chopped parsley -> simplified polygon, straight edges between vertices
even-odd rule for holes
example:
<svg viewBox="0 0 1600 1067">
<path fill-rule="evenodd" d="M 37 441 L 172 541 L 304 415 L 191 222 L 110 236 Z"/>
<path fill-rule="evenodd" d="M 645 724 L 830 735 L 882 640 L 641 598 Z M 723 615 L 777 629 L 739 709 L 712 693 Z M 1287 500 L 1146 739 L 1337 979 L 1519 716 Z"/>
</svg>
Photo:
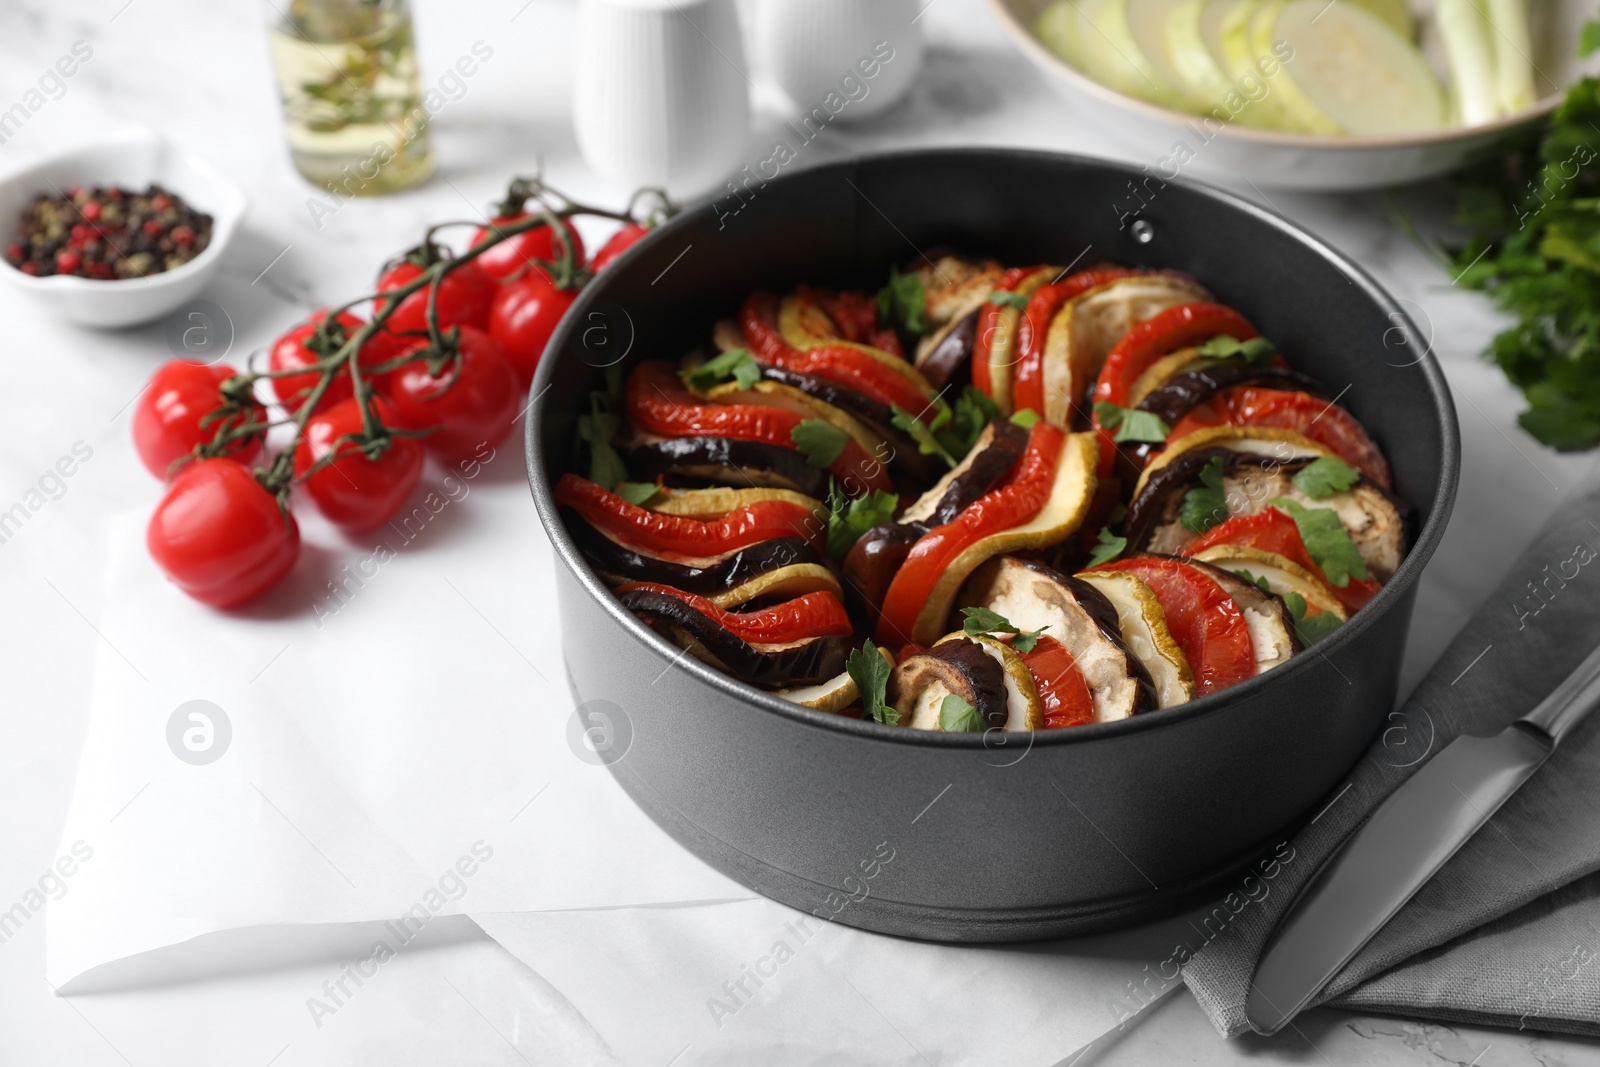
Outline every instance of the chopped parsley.
<svg viewBox="0 0 1600 1067">
<path fill-rule="evenodd" d="M 1269 340 L 1259 337 L 1242 342 L 1230 335 L 1219 335 L 1208 340 L 1196 348 L 1196 354 L 1203 356 L 1217 358 L 1242 358 L 1245 362 L 1255 365 L 1267 365 L 1277 353 L 1276 347 Z"/>
<path fill-rule="evenodd" d="M 939 443 L 949 455 L 957 459 L 964 458 L 974 445 L 984 429 L 998 414 L 998 409 L 990 398 L 973 386 L 967 385 L 950 410 L 951 414 L 946 428 L 937 416 L 934 427 Z"/>
<path fill-rule="evenodd" d="M 607 490 L 628 479 L 628 471 L 611 443 L 621 424 L 620 412 L 622 392 L 621 366 L 613 365 L 605 369 L 605 388 L 590 392 L 590 412 L 577 419 L 577 437 L 587 444 L 589 479 Z"/>
<path fill-rule="evenodd" d="M 880 323 L 887 325 L 899 325 L 908 333 L 919 336 L 927 331 L 926 312 L 926 295 L 919 277 L 914 273 L 901 274 L 891 268 L 889 281 L 877 294 L 877 310 Z"/>
<path fill-rule="evenodd" d="M 988 725 L 972 705 L 959 695 L 949 694 L 942 701 L 939 714 L 939 721 L 941 729 L 946 732 L 985 732 Z"/>
<path fill-rule="evenodd" d="M 1028 429 L 1041 420 L 1041 416 L 1031 408 L 1026 408 L 1013 413 L 1009 418 L 1010 422 L 1023 428 Z"/>
<path fill-rule="evenodd" d="M 1333 509 L 1324 507 L 1308 508 L 1292 500 L 1279 498 L 1269 502 L 1294 520 L 1307 550 L 1330 584 L 1339 588 L 1346 588 L 1351 578 L 1367 581 L 1369 574 L 1359 552 Z"/>
<path fill-rule="evenodd" d="M 1104 400 L 1096 402 L 1094 409 L 1102 427 L 1114 431 L 1113 440 L 1119 443 L 1131 441 L 1159 443 L 1165 441 L 1172 430 L 1160 417 L 1151 412 L 1126 408 Z"/>
<path fill-rule="evenodd" d="M 847 673 L 856 684 L 866 717 L 883 724 L 899 725 L 899 713 L 884 701 L 891 670 L 890 665 L 870 639 L 866 640 L 860 648 L 852 651 L 847 658 L 846 667 Z"/>
<path fill-rule="evenodd" d="M 1030 298 L 1028 295 L 1010 290 L 997 289 L 992 291 L 987 299 L 988 304 L 1021 310 L 1026 308 Z"/>
<path fill-rule="evenodd" d="M 981 606 L 961 608 L 964 619 L 963 631 L 970 636 L 998 633 L 1016 635 L 1011 643 L 1012 648 L 1022 654 L 1029 654 L 1035 647 L 1039 637 L 1048 626 L 1026 632 L 1022 631 L 1003 616 L 992 610 Z"/>
<path fill-rule="evenodd" d="M 1224 486 L 1223 461 L 1221 456 L 1215 456 L 1204 465 L 1199 473 L 1200 485 L 1187 491 L 1181 505 L 1179 516 L 1181 525 L 1186 529 L 1197 534 L 1204 533 L 1227 519 L 1229 514 Z"/>
<path fill-rule="evenodd" d="M 808 465 L 818 469 L 825 469 L 836 461 L 849 441 L 849 436 L 842 430 L 821 419 L 803 419 L 791 431 L 791 440 L 797 449 L 805 458 Z"/>
<path fill-rule="evenodd" d="M 1098 534 L 1098 542 L 1091 554 L 1087 566 L 1092 567 L 1109 562 L 1123 553 L 1127 546 L 1127 538 L 1112 534 L 1109 527 L 1102 527 Z"/>
<path fill-rule="evenodd" d="M 949 422 L 953 416 L 949 406 L 940 405 L 931 426 L 897 406 L 892 406 L 891 422 L 894 427 L 903 431 L 916 443 L 921 454 L 938 456 L 950 467 L 955 467 L 958 461 L 945 446 L 936 434 L 936 429 Z"/>
<path fill-rule="evenodd" d="M 1315 614 L 1308 614 L 1308 604 L 1300 593 L 1288 592 L 1282 598 L 1291 616 L 1296 631 L 1305 645 L 1315 644 L 1342 625 L 1341 621 L 1331 612 L 1322 611 Z"/>
<path fill-rule="evenodd" d="M 872 528 L 891 519 L 898 504 L 898 495 L 881 490 L 875 490 L 847 502 L 830 478 L 828 503 L 827 550 L 830 556 L 837 560 L 844 558 L 863 534 Z"/>
<path fill-rule="evenodd" d="M 1292 476 L 1292 482 L 1304 494 L 1314 500 L 1321 500 L 1350 488 L 1359 480 L 1361 474 L 1357 470 L 1337 459 L 1329 457 L 1318 457 Z"/>
<path fill-rule="evenodd" d="M 621 481 L 617 485 L 614 491 L 620 496 L 636 505 L 643 505 L 652 500 L 661 493 L 663 487 L 655 483 L 644 483 Z"/>
<path fill-rule="evenodd" d="M 1271 593 L 1272 591 L 1270 584 L 1266 578 L 1261 576 L 1257 576 L 1247 569 L 1241 568 L 1233 573 L 1257 586 L 1266 592 Z"/>
<path fill-rule="evenodd" d="M 749 389 L 761 376 L 760 366 L 753 360 L 747 349 L 739 348 L 726 351 L 692 369 L 680 373 L 686 384 L 695 389 L 708 389 L 731 378 L 736 381 L 741 389 Z"/>
</svg>

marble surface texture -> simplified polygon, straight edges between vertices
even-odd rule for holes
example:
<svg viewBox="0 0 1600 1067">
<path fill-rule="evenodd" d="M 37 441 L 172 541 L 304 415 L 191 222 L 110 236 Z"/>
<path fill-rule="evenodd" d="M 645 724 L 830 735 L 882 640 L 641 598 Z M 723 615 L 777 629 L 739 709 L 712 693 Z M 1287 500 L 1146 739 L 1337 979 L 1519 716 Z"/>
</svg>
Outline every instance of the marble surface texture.
<svg viewBox="0 0 1600 1067">
<path fill-rule="evenodd" d="M 619 203 L 625 193 L 590 174 L 577 152 L 569 120 L 574 4 L 569 0 L 415 0 L 425 82 L 483 38 L 496 52 L 436 121 L 440 174 L 424 188 L 388 199 L 352 202 L 319 223 L 307 204 L 313 193 L 287 163 L 259 9 L 247 0 L 8 0 L 0 6 L 0 109 L 19 99 L 75 40 L 92 44 L 93 59 L 0 146 L 4 170 L 122 123 L 149 125 L 212 160 L 248 190 L 252 210 L 209 296 L 230 310 L 239 352 L 262 347 L 293 318 L 362 287 L 375 266 L 430 220 L 476 214 L 509 175 L 542 164 L 553 183 L 594 200 Z M 6 378 L 0 401 L 0 504 L 10 506 L 76 440 L 88 442 L 96 455 L 20 533 L 0 546 L 0 725 L 0 900 L 11 902 L 52 862 L 83 736 L 109 515 L 155 499 L 128 446 L 128 405 L 153 367 L 170 356 L 161 326 L 105 334 L 65 326 L 8 291 L 3 298 Z M 1457 391 L 1466 467 L 1455 519 L 1420 595 L 1407 669 L 1408 687 L 1437 655 L 1486 586 L 1592 460 L 1551 454 L 1515 428 L 1519 398 L 1478 354 L 1497 320 L 1480 296 L 1462 292 L 1394 224 L 1397 210 L 1436 231 L 1448 201 L 1443 185 L 1364 196 L 1286 195 L 1238 179 L 1225 184 L 1323 235 L 1370 270 L 1415 314 Z M 185 979 L 58 998 L 43 980 L 44 920 L 38 917 L 0 944 L 0 1064 L 272 1064 L 284 1051 L 269 1019 L 327 973 L 317 949 L 226 954 Z M 438 977 L 471 974 L 475 988 L 496 991 L 493 1012 L 536 1023 L 571 1010 L 547 984 L 465 918 L 430 926 L 427 945 L 396 962 L 392 980 L 302 1063 L 611 1063 L 603 1047 L 543 1046 L 439 993 Z M 808 148 L 807 164 L 894 147 L 930 144 L 1018 145 L 1123 157 L 1123 151 L 1068 113 L 1007 43 L 982 0 L 931 0 L 924 17 L 930 51 L 909 99 L 865 123 L 831 128 Z M 1566 1038 L 1319 1011 L 1304 1017 L 1297 1032 L 1269 1041 L 1222 1042 L 1187 995 L 1177 992 L 1092 1056 L 1107 1064 L 1266 1062 L 1500 1067 L 1600 1063 L 1600 1045 Z M 757 146 L 785 117 L 759 94 Z"/>
</svg>

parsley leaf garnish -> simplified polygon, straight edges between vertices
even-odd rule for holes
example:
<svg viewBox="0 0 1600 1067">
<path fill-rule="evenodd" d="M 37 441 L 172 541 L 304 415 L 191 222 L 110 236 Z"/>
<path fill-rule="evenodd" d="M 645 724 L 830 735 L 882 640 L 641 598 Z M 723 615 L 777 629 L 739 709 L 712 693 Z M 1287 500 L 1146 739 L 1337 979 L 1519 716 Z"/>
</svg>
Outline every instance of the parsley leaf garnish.
<svg viewBox="0 0 1600 1067">
<path fill-rule="evenodd" d="M 1238 357 L 1253 365 L 1267 365 L 1277 353 L 1276 347 L 1269 340 L 1259 337 L 1242 342 L 1230 335 L 1219 335 L 1208 340 L 1195 349 L 1198 355 L 1216 358 Z"/>
<path fill-rule="evenodd" d="M 655 483 L 643 483 L 620 481 L 614 491 L 623 498 L 636 505 L 644 505 L 661 493 L 662 487 Z"/>
<path fill-rule="evenodd" d="M 941 729 L 946 732 L 985 732 L 988 725 L 972 705 L 959 695 L 950 694 L 945 697 L 940 706 L 939 719 Z"/>
<path fill-rule="evenodd" d="M 1292 482 L 1304 494 L 1314 500 L 1320 500 L 1347 490 L 1359 480 L 1360 475 L 1357 470 L 1337 459 L 1329 457 L 1318 457 L 1292 476 Z"/>
<path fill-rule="evenodd" d="M 936 431 L 939 443 L 950 456 L 958 460 L 966 456 L 983 430 L 999 412 L 990 397 L 968 384 L 952 406 L 949 427 Z M 941 424 L 936 416 L 936 428 Z"/>
<path fill-rule="evenodd" d="M 887 325 L 900 324 L 909 334 L 920 335 L 926 331 L 926 296 L 920 278 L 914 273 L 901 274 L 891 268 L 889 281 L 877 294 L 877 306 L 879 322 Z"/>
<path fill-rule="evenodd" d="M 731 378 L 737 381 L 741 389 L 749 389 L 761 376 L 760 366 L 753 360 L 747 349 L 739 348 L 725 351 L 694 368 L 680 373 L 686 384 L 695 389 L 708 389 Z"/>
<path fill-rule="evenodd" d="M 1270 502 L 1272 506 L 1286 513 L 1294 520 L 1309 554 L 1331 584 L 1339 588 L 1345 588 L 1352 577 L 1358 580 L 1368 580 L 1369 574 L 1359 552 L 1333 509 L 1324 507 L 1308 508 L 1292 500 L 1280 498 Z"/>
<path fill-rule="evenodd" d="M 846 432 L 820 419 L 804 419 L 791 430 L 791 440 L 810 466 L 824 470 L 837 460 L 849 441 L 849 436 Z"/>
<path fill-rule="evenodd" d="M 830 478 L 828 503 L 829 511 L 827 530 L 827 551 L 832 558 L 839 560 L 844 558 L 863 534 L 875 526 L 891 520 L 898 501 L 898 495 L 881 490 L 875 490 L 848 502 Z"/>
<path fill-rule="evenodd" d="M 1194 533 L 1203 533 L 1224 521 L 1229 517 L 1224 481 L 1222 456 L 1215 456 L 1203 466 L 1198 476 L 1201 484 L 1187 492 L 1181 505 L 1179 515 L 1181 526 Z"/>
<path fill-rule="evenodd" d="M 1025 309 L 1030 299 L 1029 295 L 1010 290 L 997 289 L 992 291 L 987 299 L 988 303 L 998 306 L 1014 308 L 1020 310 Z"/>
<path fill-rule="evenodd" d="M 998 633 L 1016 635 L 1011 643 L 1013 649 L 1022 654 L 1032 653 L 1040 636 L 1049 625 L 1033 631 L 1023 632 L 1002 615 L 987 608 L 980 606 L 961 608 L 964 619 L 963 631 L 970 636 Z"/>
<path fill-rule="evenodd" d="M 847 672 L 856 685 L 866 716 L 874 721 L 889 725 L 899 725 L 899 713 L 884 701 L 891 670 L 890 665 L 870 639 L 866 640 L 860 648 L 852 651 L 847 658 L 846 667 Z"/>
<path fill-rule="evenodd" d="M 1342 623 L 1333 613 L 1324 611 L 1308 615 L 1308 604 L 1300 593 L 1289 592 L 1283 596 L 1284 603 L 1290 614 L 1296 631 L 1303 643 L 1309 646 L 1316 643 L 1338 628 Z"/>
<path fill-rule="evenodd" d="M 1113 560 L 1125 551 L 1127 544 L 1126 538 L 1112 534 L 1109 527 L 1102 527 L 1098 534 L 1098 543 L 1091 553 L 1088 563 L 1090 568 Z"/>
<path fill-rule="evenodd" d="M 1269 582 L 1265 577 L 1255 575 L 1247 569 L 1241 568 L 1233 572 L 1238 576 L 1262 589 L 1264 591 L 1270 593 L 1272 592 Z"/>
<path fill-rule="evenodd" d="M 936 435 L 936 430 L 953 417 L 949 406 L 940 406 L 931 426 L 927 424 L 897 406 L 892 406 L 891 422 L 894 427 L 903 431 L 916 443 L 921 454 L 939 456 L 952 469 L 958 462 Z"/>
<path fill-rule="evenodd" d="M 1026 408 L 1015 412 L 1009 417 L 1010 422 L 1023 428 L 1028 429 L 1041 420 L 1041 416 L 1031 408 Z"/>
<path fill-rule="evenodd" d="M 622 393 L 622 379 L 620 365 L 612 365 L 605 369 L 605 388 L 590 392 L 590 413 L 578 417 L 576 430 L 578 438 L 588 444 L 590 480 L 606 489 L 610 489 L 628 478 L 628 471 L 611 443 L 621 424 L 620 410 Z"/>
<path fill-rule="evenodd" d="M 1094 409 L 1101 426 L 1114 431 L 1113 440 L 1119 443 L 1131 441 L 1159 443 L 1165 441 L 1172 430 L 1160 417 L 1151 412 L 1122 407 L 1104 400 L 1096 402 Z"/>
</svg>

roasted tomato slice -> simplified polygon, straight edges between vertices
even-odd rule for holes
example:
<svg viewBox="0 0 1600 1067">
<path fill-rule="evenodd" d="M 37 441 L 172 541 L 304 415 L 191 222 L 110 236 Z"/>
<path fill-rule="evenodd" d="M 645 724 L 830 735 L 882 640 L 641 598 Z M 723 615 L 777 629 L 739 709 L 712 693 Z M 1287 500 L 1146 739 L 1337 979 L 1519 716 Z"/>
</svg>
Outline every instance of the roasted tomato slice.
<svg viewBox="0 0 1600 1067">
<path fill-rule="evenodd" d="M 1269 507 L 1258 513 L 1231 518 L 1208 531 L 1183 549 L 1182 555 L 1193 556 L 1215 545 L 1233 545 L 1253 548 L 1278 554 L 1300 565 L 1323 582 L 1330 594 L 1352 613 L 1371 601 L 1383 587 L 1374 579 L 1361 580 L 1351 577 L 1343 588 L 1333 586 L 1312 559 L 1294 520 L 1276 508 Z"/>
<path fill-rule="evenodd" d="M 1390 469 L 1381 451 L 1362 426 L 1346 409 L 1303 392 L 1248 386 L 1238 386 L 1222 391 L 1181 420 L 1168 439 L 1168 445 L 1192 430 L 1214 425 L 1264 426 L 1292 429 L 1327 447 L 1373 482 L 1386 490 L 1392 488 Z"/>
<path fill-rule="evenodd" d="M 1136 575 L 1151 589 L 1163 609 L 1169 631 L 1190 664 L 1195 677 L 1197 696 L 1216 692 L 1256 675 L 1254 647 L 1245 618 L 1235 602 L 1212 577 L 1182 560 L 1147 555 L 1105 564 L 1091 570 L 1122 570 Z"/>
<path fill-rule="evenodd" d="M 620 541 L 662 557 L 706 558 L 743 548 L 774 538 L 803 537 L 815 547 L 821 547 L 826 515 L 820 517 L 799 504 L 788 500 L 762 500 L 740 507 L 710 521 L 654 511 L 632 503 L 588 480 L 567 472 L 558 482 L 552 495 L 559 506 L 573 508 L 590 523 Z"/>
<path fill-rule="evenodd" d="M 754 644 L 784 644 L 822 637 L 847 636 L 852 633 L 852 624 L 843 605 L 833 593 L 825 591 L 812 592 L 758 611 L 732 612 L 724 610 L 705 597 L 655 583 L 629 583 L 617 587 L 614 592 L 621 593 L 633 590 L 647 590 L 679 599 L 743 641 Z"/>
<path fill-rule="evenodd" d="M 917 540 L 888 588 L 876 633 L 877 644 L 894 648 L 910 640 L 923 604 L 942 572 L 960 553 L 983 538 L 1030 521 L 1049 500 L 1065 438 L 1062 430 L 1042 421 L 1031 427 L 1029 442 L 1023 455 L 1004 482 L 961 511 L 951 522 L 934 528 Z"/>
<path fill-rule="evenodd" d="M 672 365 L 658 360 L 639 364 L 628 378 L 624 393 L 624 409 L 635 430 L 664 437 L 717 437 L 758 442 L 798 451 L 791 434 L 807 417 L 789 410 L 770 406 L 706 403 L 685 389 Z M 846 440 L 836 458 L 826 468 L 848 486 L 863 485 L 869 490 L 893 491 L 885 465 L 851 438 Z"/>
<path fill-rule="evenodd" d="M 1017 360 L 1012 369 L 1013 407 L 1016 411 L 1030 409 L 1041 416 L 1045 415 L 1044 358 L 1047 337 L 1054 319 L 1067 302 L 1093 288 L 1142 273 L 1138 270 L 1123 268 L 1096 268 L 1077 272 L 1063 280 L 1042 286 L 1031 297 L 1019 325 Z"/>
<path fill-rule="evenodd" d="M 1047 729 L 1082 725 L 1096 720 L 1093 696 L 1082 672 L 1071 653 L 1060 641 L 1048 636 L 1041 636 L 1031 652 L 1023 655 L 1022 659 L 1033 675 L 1044 713 L 1044 724 Z"/>
<path fill-rule="evenodd" d="M 777 299 L 771 293 L 757 292 L 747 297 L 739 312 L 739 324 L 746 344 L 757 361 L 801 373 L 811 374 L 845 386 L 883 403 L 896 406 L 927 421 L 932 394 L 925 392 L 912 378 L 871 353 L 847 343 L 825 344 L 804 351 L 794 348 L 784 338 L 778 327 Z"/>
</svg>

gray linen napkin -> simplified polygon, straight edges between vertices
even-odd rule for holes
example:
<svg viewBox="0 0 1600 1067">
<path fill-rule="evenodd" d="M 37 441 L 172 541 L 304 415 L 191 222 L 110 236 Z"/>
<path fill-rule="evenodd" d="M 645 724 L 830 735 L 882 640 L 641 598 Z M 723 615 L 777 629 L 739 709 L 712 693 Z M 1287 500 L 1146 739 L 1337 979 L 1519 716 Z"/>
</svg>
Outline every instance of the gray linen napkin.
<svg viewBox="0 0 1600 1067">
<path fill-rule="evenodd" d="M 1586 877 L 1600 870 L 1600 714 L 1573 732 L 1544 766 L 1331 983 L 1320 1001 L 1403 1015 L 1600 1035 L 1600 880 Z M 1591 477 L 1563 503 L 1354 768 L 1328 796 L 1326 808 L 1293 839 L 1296 861 L 1283 867 L 1278 892 L 1244 912 L 1186 964 L 1183 977 L 1219 1032 L 1232 1037 L 1248 1030 L 1244 1010 L 1251 978 L 1269 936 L 1315 869 L 1389 793 L 1456 735 L 1493 733 L 1529 710 L 1600 642 L 1600 478 Z"/>
</svg>

